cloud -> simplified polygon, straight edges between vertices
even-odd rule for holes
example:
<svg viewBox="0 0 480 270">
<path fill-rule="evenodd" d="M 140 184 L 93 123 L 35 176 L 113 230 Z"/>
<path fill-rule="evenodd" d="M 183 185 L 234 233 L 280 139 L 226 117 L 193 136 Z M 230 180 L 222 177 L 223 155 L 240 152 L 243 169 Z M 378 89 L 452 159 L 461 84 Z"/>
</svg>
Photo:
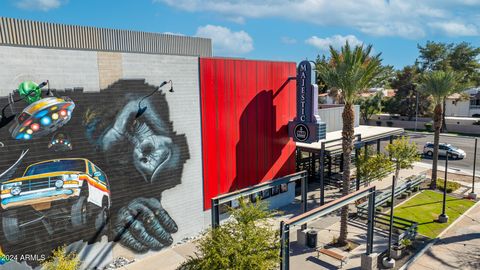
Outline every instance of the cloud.
<svg viewBox="0 0 480 270">
<path fill-rule="evenodd" d="M 465 24 L 458 22 L 439 22 L 437 23 L 431 23 L 430 25 L 431 27 L 439 30 L 449 36 L 475 36 L 479 34 L 479 30 L 478 27 L 472 24 Z"/>
<path fill-rule="evenodd" d="M 330 37 L 322 38 L 315 36 L 310 37 L 310 38 L 305 41 L 306 43 L 315 47 L 321 50 L 326 51 L 329 49 L 329 46 L 333 46 L 335 48 L 339 48 L 345 44 L 347 40 L 348 41 L 350 45 L 354 46 L 363 44 L 363 42 L 353 35 L 341 36 L 343 35 L 335 35 Z"/>
<path fill-rule="evenodd" d="M 190 12 L 213 12 L 229 18 L 233 17 L 250 18 L 263 18 L 274 17 L 306 22 L 323 26 L 349 27 L 367 34 L 375 36 L 398 36 L 413 39 L 422 38 L 431 31 L 439 31 L 430 23 L 455 21 L 460 18 L 465 20 L 465 24 L 480 26 L 474 15 L 479 12 L 476 7 L 480 0 L 446 0 L 442 1 L 434 0 L 359 0 L 355 1 L 347 0 L 298 0 L 294 1 L 290 0 L 153 0 L 172 7 Z"/>
<path fill-rule="evenodd" d="M 63 4 L 66 2 L 62 0 L 18 0 L 20 1 L 16 1 L 16 6 L 19 8 L 27 10 L 32 10 L 49 11 L 49 10 L 58 8 Z"/>
<path fill-rule="evenodd" d="M 244 31 L 233 32 L 228 28 L 222 26 L 210 25 L 206 25 L 198 28 L 196 32 L 195 36 L 202 37 L 211 38 L 213 43 L 214 51 L 216 55 L 238 55 L 248 53 L 254 49 L 253 44 L 253 40 L 249 34 Z"/>
<path fill-rule="evenodd" d="M 239 24 L 245 24 L 245 18 L 241 16 L 235 16 L 231 17 L 225 18 L 229 21 Z"/>
<path fill-rule="evenodd" d="M 298 43 L 297 42 L 297 40 L 296 39 L 284 36 L 285 37 L 281 37 L 281 41 L 283 44 L 287 44 L 289 45 Z"/>
</svg>

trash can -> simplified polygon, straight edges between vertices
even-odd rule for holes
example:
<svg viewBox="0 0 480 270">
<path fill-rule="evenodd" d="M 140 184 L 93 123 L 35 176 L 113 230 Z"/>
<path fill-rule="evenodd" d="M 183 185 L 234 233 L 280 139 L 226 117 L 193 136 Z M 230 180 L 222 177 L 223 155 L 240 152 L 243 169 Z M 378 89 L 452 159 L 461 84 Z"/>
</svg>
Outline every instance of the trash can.
<svg viewBox="0 0 480 270">
<path fill-rule="evenodd" d="M 317 236 L 318 232 L 315 230 L 311 230 L 307 232 L 307 246 L 311 248 L 316 248 L 317 246 Z"/>
</svg>

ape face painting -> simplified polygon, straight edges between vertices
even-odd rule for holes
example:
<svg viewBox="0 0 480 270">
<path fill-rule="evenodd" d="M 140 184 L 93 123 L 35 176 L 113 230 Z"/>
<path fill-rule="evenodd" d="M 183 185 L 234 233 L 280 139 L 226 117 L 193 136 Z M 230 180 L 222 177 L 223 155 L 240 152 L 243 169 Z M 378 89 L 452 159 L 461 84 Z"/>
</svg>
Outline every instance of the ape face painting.
<svg viewBox="0 0 480 270">
<path fill-rule="evenodd" d="M 136 253 L 158 250 L 173 244 L 172 235 L 178 231 L 178 226 L 162 205 L 162 192 L 181 184 L 184 163 L 190 158 L 186 136 L 176 132 L 170 118 L 166 94 L 160 90 L 147 99 L 140 100 L 156 89 L 156 86 L 146 84 L 144 80 L 120 80 L 100 92 L 66 91 L 53 91 L 57 95 L 68 96 L 75 104 L 70 121 L 54 133 L 30 140 L 16 140 L 10 136 L 8 126 L 0 129 L 0 136 L 2 140 L 0 168 L 0 181 L 3 186 L 20 192 L 9 200 L 22 203 L 8 205 L 2 198 L 0 244 L 2 249 L 10 254 L 48 254 L 55 247 L 81 240 L 93 243 L 99 240 L 103 235 Z M 46 181 L 55 185 L 39 189 L 27 189 L 25 182 L 39 184 Z M 28 166 L 36 163 L 37 173 L 25 177 Z M 13 112 L 21 112 L 25 105 L 19 102 L 12 105 Z M 70 147 L 62 147 L 60 151 L 53 145 L 67 139 Z M 142 115 L 137 116 L 139 107 L 148 107 Z M 9 100 L 0 97 L 1 104 L 6 104 Z M 56 235 L 53 243 L 51 235 Z"/>
</svg>

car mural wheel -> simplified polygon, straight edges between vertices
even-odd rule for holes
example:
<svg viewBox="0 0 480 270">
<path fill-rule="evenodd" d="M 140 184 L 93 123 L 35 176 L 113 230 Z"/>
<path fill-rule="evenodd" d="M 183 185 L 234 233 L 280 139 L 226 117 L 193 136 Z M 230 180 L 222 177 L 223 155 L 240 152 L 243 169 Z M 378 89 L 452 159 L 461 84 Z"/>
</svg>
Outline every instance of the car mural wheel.
<svg viewBox="0 0 480 270">
<path fill-rule="evenodd" d="M 433 152 L 432 151 L 428 151 L 427 154 L 427 156 L 433 156 Z"/>
<path fill-rule="evenodd" d="M 108 216 L 108 209 L 106 204 L 103 204 L 102 208 L 99 209 L 98 213 L 96 213 L 94 224 L 96 230 L 99 231 L 103 231 L 107 222 Z"/>
<path fill-rule="evenodd" d="M 11 210 L 11 211 L 4 212 L 2 215 L 2 225 L 4 234 L 7 241 L 11 243 L 17 243 L 23 240 L 25 236 L 24 232 L 19 225 L 19 220 L 18 218 L 15 210 Z"/>
<path fill-rule="evenodd" d="M 71 209 L 71 222 L 73 227 L 76 228 L 81 227 L 87 224 L 87 213 L 88 215 L 87 206 L 87 198 L 84 196 L 80 196 L 72 206 Z"/>
</svg>

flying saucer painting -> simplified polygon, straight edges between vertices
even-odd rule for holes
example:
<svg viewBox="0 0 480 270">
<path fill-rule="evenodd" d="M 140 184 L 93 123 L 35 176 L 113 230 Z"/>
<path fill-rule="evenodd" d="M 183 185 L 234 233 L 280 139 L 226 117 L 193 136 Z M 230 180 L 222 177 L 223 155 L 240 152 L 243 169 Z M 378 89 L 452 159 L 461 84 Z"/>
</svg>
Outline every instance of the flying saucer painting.
<svg viewBox="0 0 480 270">
<path fill-rule="evenodd" d="M 64 133 L 59 132 L 54 135 L 48 145 L 48 148 L 53 150 L 56 152 L 68 151 L 72 150 L 72 144 L 70 139 L 68 135 Z"/>
<path fill-rule="evenodd" d="M 67 123 L 71 118 L 72 113 L 75 107 L 75 103 L 68 98 L 46 97 L 31 104 L 23 110 L 23 111 L 16 119 L 15 123 L 10 129 L 11 136 L 15 139 L 20 140 L 28 140 L 44 136 L 54 132 Z"/>
</svg>

